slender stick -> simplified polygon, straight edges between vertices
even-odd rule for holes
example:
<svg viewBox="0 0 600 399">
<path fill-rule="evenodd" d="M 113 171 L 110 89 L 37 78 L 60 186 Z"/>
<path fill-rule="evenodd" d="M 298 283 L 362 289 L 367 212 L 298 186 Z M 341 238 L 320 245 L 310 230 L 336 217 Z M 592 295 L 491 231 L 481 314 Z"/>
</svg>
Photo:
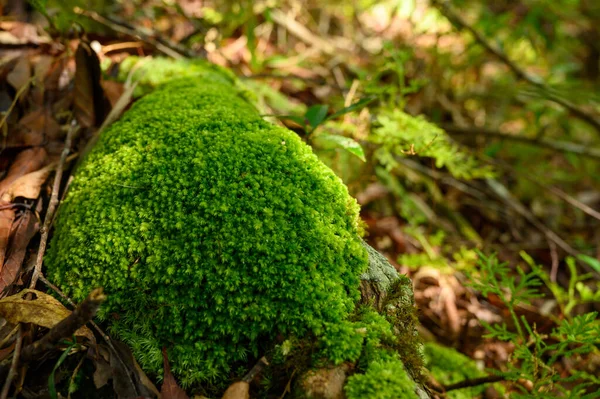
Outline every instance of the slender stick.
<svg viewBox="0 0 600 399">
<path fill-rule="evenodd" d="M 76 6 L 73 11 L 80 15 L 82 15 L 108 27 L 117 32 L 125 35 L 130 36 L 147 43 L 166 55 L 175 59 L 183 59 L 182 51 L 187 56 L 193 56 L 193 54 L 188 53 L 180 49 L 173 49 L 174 45 L 170 43 L 167 45 L 138 31 L 117 23 L 106 17 L 96 12 L 85 10 Z"/>
<path fill-rule="evenodd" d="M 11 364 L 7 377 L 3 386 L 2 391 L 0 395 L 0 399 L 7 399 L 10 388 L 13 380 L 17 373 L 17 369 L 20 359 L 21 350 L 22 344 L 22 327 L 19 323 L 17 334 L 16 341 Z"/>
<path fill-rule="evenodd" d="M 22 361 L 26 362 L 38 359 L 43 353 L 53 349 L 60 339 L 68 337 L 74 334 L 78 329 L 82 327 L 94 317 L 101 304 L 106 300 L 106 296 L 101 288 L 95 288 L 88 296 L 85 300 L 81 302 L 73 312 L 53 327 L 39 340 L 25 347 L 21 353 Z"/>
<path fill-rule="evenodd" d="M 95 322 L 91 321 L 89 322 L 96 331 L 97 331 L 107 344 L 111 350 L 113 355 L 115 356 L 123 368 L 123 369 L 127 370 L 128 368 L 124 361 L 115 347 L 112 343 L 111 339 Z M 74 308 L 76 307 L 76 304 L 64 293 L 57 287 L 49 281 L 42 275 L 40 275 L 39 279 L 42 283 L 55 292 L 62 298 L 70 305 Z M 128 381 L 137 393 L 137 388 L 131 376 L 131 373 L 126 373 Z"/>
<path fill-rule="evenodd" d="M 488 376 L 463 380 L 459 382 L 445 386 L 443 387 L 446 392 L 464 388 L 473 387 L 485 384 L 490 383 L 500 382 L 505 380 L 505 376 L 495 375 L 490 375 Z"/>
<path fill-rule="evenodd" d="M 51 197 L 43 225 L 41 229 L 41 237 L 34 270 L 29 288 L 33 290 L 41 273 L 43 258 L 45 252 L 50 229 L 54 214 L 58 205 L 59 192 L 65 163 L 70 150 L 72 140 L 78 128 L 75 120 L 73 119 L 71 126 L 67 134 L 64 147 L 55 175 Z"/>
<path fill-rule="evenodd" d="M 471 33 L 477 42 L 489 52 L 501 61 L 520 79 L 542 90 L 546 96 L 547 99 L 560 105 L 569 111 L 578 118 L 586 122 L 600 132 L 600 121 L 594 116 L 585 111 L 569 101 L 552 92 L 551 88 L 546 85 L 540 77 L 530 74 L 525 71 L 498 48 L 494 46 L 478 31 L 470 25 L 457 13 L 452 9 L 448 1 L 433 0 L 433 4 L 437 6 L 443 15 L 454 25 L 459 29 L 463 29 Z"/>
<path fill-rule="evenodd" d="M 572 153 L 595 159 L 600 159 L 600 148 L 595 148 L 580 144 L 570 142 L 545 139 L 541 139 L 529 138 L 522 135 L 513 135 L 494 130 L 481 128 L 470 128 L 451 125 L 441 125 L 441 127 L 449 133 L 454 134 L 477 135 L 520 142 L 531 145 L 550 149 L 555 151 Z"/>
</svg>

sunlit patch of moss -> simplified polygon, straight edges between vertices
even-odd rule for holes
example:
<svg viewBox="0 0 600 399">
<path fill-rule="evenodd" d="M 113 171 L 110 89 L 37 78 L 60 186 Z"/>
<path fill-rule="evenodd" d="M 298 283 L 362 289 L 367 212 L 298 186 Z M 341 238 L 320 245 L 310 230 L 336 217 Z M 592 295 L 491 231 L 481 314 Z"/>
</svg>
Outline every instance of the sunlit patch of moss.
<svg viewBox="0 0 600 399">
<path fill-rule="evenodd" d="M 484 376 L 486 374 L 479 369 L 473 360 L 451 348 L 445 347 L 435 343 L 426 343 L 424 352 L 426 367 L 432 374 L 437 381 L 445 385 L 452 384 L 467 379 L 471 379 Z M 485 386 L 479 386 L 477 387 L 467 388 L 448 392 L 448 397 L 454 399 L 469 399 L 474 398 L 483 393 Z"/>
<path fill-rule="evenodd" d="M 214 380 L 236 369 L 238 364 L 265 352 L 278 336 L 322 336 L 329 326 L 343 325 L 359 298 L 358 282 L 367 265 L 367 255 L 359 237 L 358 206 L 338 177 L 322 163 L 294 133 L 265 122 L 225 74 L 213 72 L 163 84 L 134 104 L 124 117 L 105 132 L 79 168 L 62 205 L 46 261 L 49 277 L 75 300 L 82 300 L 93 287 L 103 286 L 109 296 L 99 316 L 110 321 L 112 331 L 130 344 L 141 365 L 151 373 L 161 374 L 160 347 L 166 346 L 174 373 L 185 386 Z M 155 82 L 153 75 L 144 75 L 149 84 Z"/>
<path fill-rule="evenodd" d="M 376 359 L 372 360 L 368 365 L 364 374 L 356 374 L 349 377 L 345 387 L 345 391 L 348 399 L 361 399 L 365 398 L 374 399 L 417 399 L 415 383 L 410 378 L 402 362 L 397 354 L 383 351 L 380 351 Z"/>
</svg>

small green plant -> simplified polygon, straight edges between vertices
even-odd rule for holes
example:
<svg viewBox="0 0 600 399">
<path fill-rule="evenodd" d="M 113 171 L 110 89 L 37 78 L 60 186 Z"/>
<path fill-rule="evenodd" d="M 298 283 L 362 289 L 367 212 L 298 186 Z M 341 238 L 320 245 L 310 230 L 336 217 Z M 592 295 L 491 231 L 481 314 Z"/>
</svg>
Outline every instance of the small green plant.
<svg viewBox="0 0 600 399">
<path fill-rule="evenodd" d="M 303 116 L 291 115 L 277 116 L 283 120 L 288 119 L 298 124 L 302 128 L 304 136 L 308 142 L 312 142 L 315 131 L 326 122 L 334 120 L 345 114 L 359 110 L 371 103 L 374 99 L 372 96 L 361 99 L 347 107 L 346 107 L 329 115 L 329 106 L 321 104 L 314 105 L 308 108 Z M 337 134 L 332 134 L 321 132 L 317 135 L 319 140 L 328 142 L 339 148 L 341 148 L 356 156 L 364 162 L 366 160 L 364 151 L 360 144 L 352 138 Z"/>
<path fill-rule="evenodd" d="M 470 275 L 471 286 L 485 295 L 492 294 L 500 298 L 509 313 L 514 329 L 509 329 L 506 323 L 492 325 L 482 322 L 488 333 L 486 337 L 512 342 L 515 346 L 510 362 L 506 366 L 506 371 L 496 372 L 512 383 L 514 391 L 510 397 L 518 399 L 539 398 L 555 398 L 558 393 L 563 397 L 592 399 L 597 397 L 599 379 L 583 371 L 571 370 L 569 376 L 562 376 L 556 367 L 559 361 L 565 358 L 576 360 L 578 356 L 597 351 L 597 346 L 600 342 L 600 329 L 596 311 L 563 319 L 558 321 L 558 326 L 548 334 L 541 333 L 524 317 L 519 317 L 515 309 L 520 304 L 530 304 L 532 300 L 541 296 L 539 288 L 544 282 L 543 273 L 539 267 L 533 267 L 529 273 L 517 267 L 518 276 L 515 276 L 506 263 L 500 263 L 495 255 L 487 256 L 480 252 L 478 262 L 480 269 L 477 276 Z M 517 381 L 526 380 L 531 382 L 531 388 L 527 389 Z M 596 389 L 595 393 L 589 393 L 590 388 Z"/>
</svg>

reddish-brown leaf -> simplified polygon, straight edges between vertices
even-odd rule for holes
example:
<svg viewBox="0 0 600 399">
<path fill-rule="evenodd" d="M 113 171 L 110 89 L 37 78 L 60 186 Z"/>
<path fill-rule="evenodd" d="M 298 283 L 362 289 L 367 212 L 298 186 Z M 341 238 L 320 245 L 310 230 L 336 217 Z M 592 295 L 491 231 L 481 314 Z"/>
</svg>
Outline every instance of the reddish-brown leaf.
<svg viewBox="0 0 600 399">
<path fill-rule="evenodd" d="M 8 286 L 14 283 L 20 270 L 25 257 L 28 244 L 39 229 L 39 223 L 33 212 L 27 211 L 13 223 L 13 227 L 11 235 L 10 243 L 4 265 L 0 269 L 0 293 Z"/>
<path fill-rule="evenodd" d="M 179 387 L 173 375 L 172 375 L 168 359 L 166 348 L 163 348 L 162 350 L 164 366 L 164 373 L 163 384 L 161 388 L 161 398 L 164 399 L 189 399 L 189 398 L 183 389 Z"/>
<path fill-rule="evenodd" d="M 50 174 L 57 166 L 57 161 L 34 172 L 29 173 L 16 179 L 5 191 L 0 198 L 5 201 L 12 201 L 18 197 L 22 197 L 30 199 L 34 199 L 38 198 L 42 186 Z"/>
<path fill-rule="evenodd" d="M 3 265 L 8 247 L 10 235 L 14 219 L 15 219 L 15 211 L 11 204 L 0 200 L 0 265 Z"/>
<path fill-rule="evenodd" d="M 79 124 L 83 127 L 90 127 L 100 125 L 106 114 L 106 100 L 101 84 L 100 86 L 101 72 L 99 58 L 93 49 L 86 42 L 81 42 L 78 47 L 75 54 L 76 66 L 74 89 L 74 112 Z"/>
<path fill-rule="evenodd" d="M 44 166 L 47 162 L 47 154 L 45 149 L 40 147 L 36 147 L 34 148 L 26 149 L 18 154 L 4 179 L 0 183 L 0 197 L 13 183 L 17 179 L 22 176 L 35 171 Z"/>
<path fill-rule="evenodd" d="M 111 107 L 115 107 L 115 106 L 125 91 L 125 87 L 123 83 L 114 81 L 105 80 L 101 82 L 102 87 L 107 98 L 110 103 Z"/>
</svg>

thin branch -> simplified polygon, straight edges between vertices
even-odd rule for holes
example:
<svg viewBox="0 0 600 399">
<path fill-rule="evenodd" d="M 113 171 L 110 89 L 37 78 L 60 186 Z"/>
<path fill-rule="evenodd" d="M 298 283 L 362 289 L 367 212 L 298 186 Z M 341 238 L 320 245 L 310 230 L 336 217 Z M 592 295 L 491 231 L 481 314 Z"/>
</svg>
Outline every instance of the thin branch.
<svg viewBox="0 0 600 399">
<path fill-rule="evenodd" d="M 184 50 L 176 48 L 175 44 L 169 43 L 163 43 L 163 41 L 155 39 L 137 30 L 122 25 L 96 12 L 82 9 L 78 7 L 74 7 L 74 12 L 80 15 L 82 15 L 110 28 L 116 32 L 120 33 L 127 36 L 133 37 L 141 41 L 145 42 L 166 55 L 175 59 L 181 59 L 185 56 L 193 56 L 195 55 Z"/>
<path fill-rule="evenodd" d="M 19 324 L 17 334 L 15 346 L 13 353 L 13 356 L 10 368 L 3 387 L 2 391 L 0 395 L 0 399 L 7 399 L 10 388 L 13 380 L 17 373 L 17 369 L 20 359 L 21 350 L 23 337 L 21 324 Z"/>
<path fill-rule="evenodd" d="M 443 15 L 454 25 L 460 30 L 464 29 L 473 35 L 476 41 L 489 52 L 502 62 L 515 74 L 517 78 L 543 90 L 548 100 L 555 102 L 571 112 L 575 116 L 591 125 L 600 133 L 600 121 L 594 116 L 567 100 L 553 93 L 550 87 L 548 87 L 540 77 L 530 74 L 525 71 L 512 60 L 501 50 L 492 44 L 478 31 L 470 25 L 457 13 L 452 9 L 448 1 L 433 0 L 433 4 L 437 6 Z"/>
<path fill-rule="evenodd" d="M 94 321 L 89 321 L 92 326 L 100 335 L 107 344 L 111 350 L 113 355 L 115 356 L 123 368 L 123 369 L 127 370 L 128 368 L 126 364 L 113 344 L 111 339 Z M 42 275 L 40 275 L 39 279 L 42 283 L 55 292 L 65 300 L 68 304 L 74 308 L 76 308 L 76 304 L 63 292 L 57 287 L 48 280 Z M 137 387 L 132 378 L 130 373 L 126 373 L 128 381 L 137 393 Z"/>
<path fill-rule="evenodd" d="M 249 383 L 253 380 L 255 376 L 259 374 L 265 367 L 269 366 L 269 364 L 265 356 L 264 356 L 259 359 L 259 360 L 247 374 L 243 377 L 242 381 Z"/>
<path fill-rule="evenodd" d="M 61 156 L 55 175 L 51 197 L 43 225 L 41 229 L 41 237 L 34 270 L 29 288 L 34 289 L 38 279 L 41 274 L 42 265 L 50 228 L 54 214 L 58 205 L 58 197 L 65 163 L 70 150 L 72 140 L 78 128 L 75 120 L 73 120 L 65 141 L 65 145 L 63 150 Z"/>
<path fill-rule="evenodd" d="M 444 390 L 447 392 L 455 390 L 460 389 L 478 386 L 485 384 L 490 383 L 500 382 L 505 380 L 505 376 L 495 375 L 490 375 L 488 376 L 463 380 L 459 382 L 445 386 L 444 385 Z"/>
<path fill-rule="evenodd" d="M 271 17 L 274 22 L 283 27 L 293 35 L 308 45 L 315 47 L 329 55 L 335 55 L 336 51 L 336 47 L 329 42 L 314 34 L 308 29 L 297 21 L 291 16 L 279 10 L 271 10 Z"/>
<path fill-rule="evenodd" d="M 473 127 L 462 127 L 454 125 L 448 125 L 444 124 L 440 126 L 446 131 L 451 134 L 478 135 L 519 142 L 531 145 L 550 149 L 561 152 L 573 153 L 579 155 L 595 159 L 600 159 L 600 148 L 591 148 L 586 145 L 563 141 L 551 140 L 543 138 L 531 138 L 520 135 L 513 135 L 490 129 Z"/>
<path fill-rule="evenodd" d="M 102 288 L 95 288 L 88 296 L 72 313 L 50 329 L 48 333 L 39 340 L 25 347 L 21 354 L 22 362 L 28 362 L 37 359 L 44 353 L 54 348 L 60 339 L 71 336 L 80 328 L 92 320 L 101 305 L 106 299 L 106 295 L 104 295 Z"/>
</svg>

